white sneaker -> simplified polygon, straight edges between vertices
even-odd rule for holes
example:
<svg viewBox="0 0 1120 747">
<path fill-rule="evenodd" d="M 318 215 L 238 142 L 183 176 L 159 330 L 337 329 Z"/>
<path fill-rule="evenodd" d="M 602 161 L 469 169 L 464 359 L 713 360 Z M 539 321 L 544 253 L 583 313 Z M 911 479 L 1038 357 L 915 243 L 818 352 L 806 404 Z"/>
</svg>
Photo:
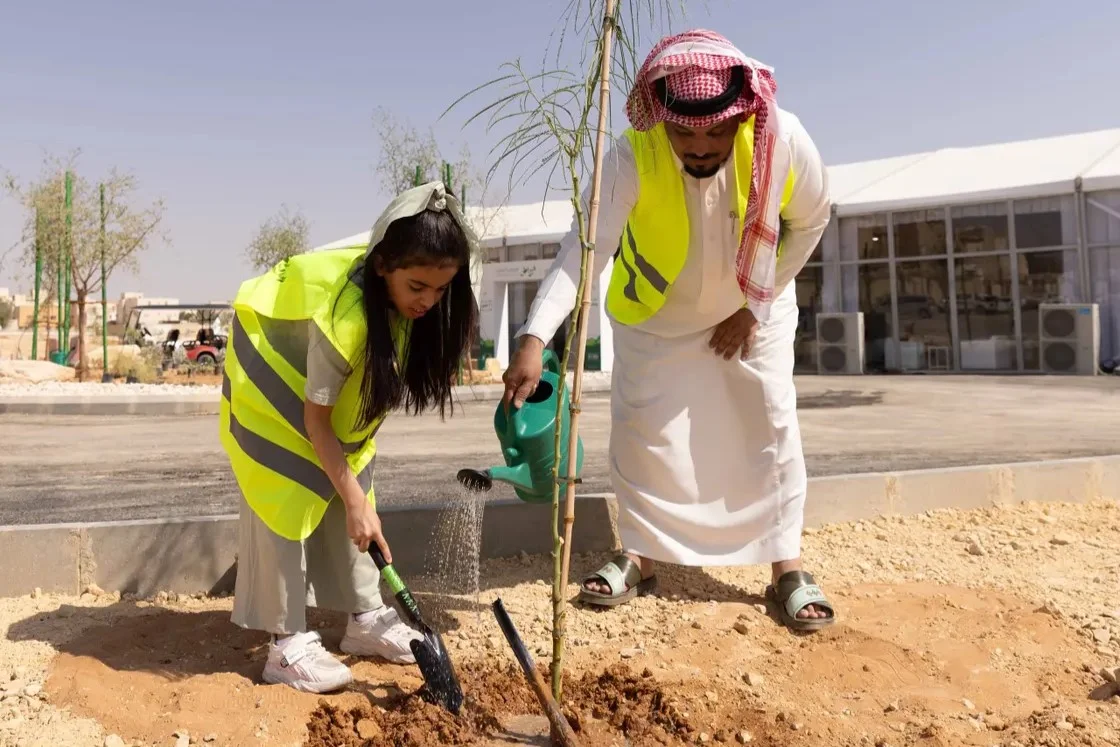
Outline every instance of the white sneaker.
<svg viewBox="0 0 1120 747">
<path fill-rule="evenodd" d="M 340 689 L 352 682 L 352 675 L 348 667 L 333 656 L 323 647 L 319 633 L 311 631 L 294 635 L 281 646 L 270 644 L 269 654 L 263 673 L 264 681 L 271 684 L 284 684 L 302 692 L 322 693 Z"/>
<path fill-rule="evenodd" d="M 411 640 L 422 640 L 421 634 L 401 620 L 395 608 L 387 606 L 380 610 L 369 614 L 369 620 L 360 623 L 353 614 L 349 616 L 346 632 L 339 647 L 343 652 L 358 656 L 376 656 L 396 664 L 415 664 L 415 659 L 409 644 Z"/>
</svg>

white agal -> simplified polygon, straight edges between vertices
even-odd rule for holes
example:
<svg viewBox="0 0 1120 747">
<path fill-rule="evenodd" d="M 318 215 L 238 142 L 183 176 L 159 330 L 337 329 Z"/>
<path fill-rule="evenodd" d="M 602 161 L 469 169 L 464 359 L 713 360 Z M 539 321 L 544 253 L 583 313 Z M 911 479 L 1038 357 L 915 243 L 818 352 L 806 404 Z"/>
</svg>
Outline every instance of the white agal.
<svg viewBox="0 0 1120 747">
<path fill-rule="evenodd" d="M 360 656 L 375 656 L 397 664 L 414 664 L 415 658 L 410 647 L 410 641 L 422 639 L 421 635 L 402 621 L 395 608 L 387 607 L 377 612 L 368 614 L 370 619 L 360 622 L 351 615 L 349 619 L 345 635 L 339 647 L 345 653 Z"/>
<path fill-rule="evenodd" d="M 296 635 L 285 641 L 282 646 L 271 644 L 263 675 L 264 681 L 270 684 L 284 684 L 302 692 L 323 693 L 333 691 L 344 687 L 352 681 L 352 675 L 348 667 L 329 653 L 322 645 L 320 635 L 316 632 L 304 632 Z"/>
</svg>

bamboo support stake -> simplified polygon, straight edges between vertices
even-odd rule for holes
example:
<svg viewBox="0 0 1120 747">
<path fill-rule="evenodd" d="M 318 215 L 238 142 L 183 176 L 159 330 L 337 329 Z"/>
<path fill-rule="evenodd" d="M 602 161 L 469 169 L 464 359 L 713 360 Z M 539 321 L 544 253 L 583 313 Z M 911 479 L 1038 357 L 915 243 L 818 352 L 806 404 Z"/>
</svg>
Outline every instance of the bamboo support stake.
<svg viewBox="0 0 1120 747">
<path fill-rule="evenodd" d="M 587 228 L 587 240 L 583 247 L 579 290 L 577 295 L 581 300 L 576 327 L 576 364 L 570 403 L 570 426 L 568 442 L 568 472 L 573 472 L 578 451 L 578 427 L 581 408 L 582 380 L 585 363 L 588 318 L 590 310 L 591 270 L 594 264 L 602 169 L 610 95 L 609 79 L 611 66 L 616 0 L 606 0 L 602 28 L 602 48 L 599 77 L 600 86 L 599 107 Z M 560 572 L 554 588 L 554 664 L 552 674 L 552 684 L 555 697 L 559 700 L 561 696 L 564 619 L 562 592 L 566 589 L 570 573 L 571 540 L 575 516 L 575 481 L 571 474 L 566 481 L 563 540 L 560 544 Z M 566 378 L 566 371 L 561 371 L 561 376 Z"/>
</svg>

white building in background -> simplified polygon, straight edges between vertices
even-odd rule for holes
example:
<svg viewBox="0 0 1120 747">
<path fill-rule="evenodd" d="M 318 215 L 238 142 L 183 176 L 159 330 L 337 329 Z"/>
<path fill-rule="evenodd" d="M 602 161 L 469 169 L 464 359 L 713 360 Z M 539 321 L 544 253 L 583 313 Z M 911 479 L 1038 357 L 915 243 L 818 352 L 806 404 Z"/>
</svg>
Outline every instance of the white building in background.
<svg viewBox="0 0 1120 747">
<path fill-rule="evenodd" d="M 1040 304 L 1098 304 L 1101 363 L 1120 357 L 1120 128 L 1003 144 L 943 150 L 829 167 L 834 217 L 815 253 L 796 281 L 801 318 L 796 346 L 797 368 L 817 372 L 817 315 L 862 311 L 864 371 L 932 372 L 1039 371 L 1044 368 L 1040 329 Z M 482 229 L 483 264 L 475 285 L 481 306 L 480 332 L 484 351 L 507 365 L 511 337 L 525 320 L 539 284 L 547 272 L 573 217 L 570 203 L 564 200 L 479 211 L 473 216 Z M 610 370 L 614 352 L 600 287 L 593 288 L 589 338 L 600 354 L 602 370 Z M 316 249 L 368 244 L 369 231 Z"/>
</svg>

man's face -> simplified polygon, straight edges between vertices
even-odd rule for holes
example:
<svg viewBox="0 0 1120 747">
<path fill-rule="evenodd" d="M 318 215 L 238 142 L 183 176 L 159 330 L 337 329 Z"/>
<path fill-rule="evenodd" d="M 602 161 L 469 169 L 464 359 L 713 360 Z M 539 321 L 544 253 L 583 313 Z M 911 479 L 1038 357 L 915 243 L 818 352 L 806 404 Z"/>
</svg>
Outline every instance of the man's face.
<svg viewBox="0 0 1120 747">
<path fill-rule="evenodd" d="M 686 173 L 696 178 L 706 178 L 714 175 L 731 154 L 736 133 L 743 120 L 743 115 L 738 115 L 706 128 L 692 128 L 669 122 L 665 124 L 668 137 L 674 151 L 684 166 Z"/>
</svg>

